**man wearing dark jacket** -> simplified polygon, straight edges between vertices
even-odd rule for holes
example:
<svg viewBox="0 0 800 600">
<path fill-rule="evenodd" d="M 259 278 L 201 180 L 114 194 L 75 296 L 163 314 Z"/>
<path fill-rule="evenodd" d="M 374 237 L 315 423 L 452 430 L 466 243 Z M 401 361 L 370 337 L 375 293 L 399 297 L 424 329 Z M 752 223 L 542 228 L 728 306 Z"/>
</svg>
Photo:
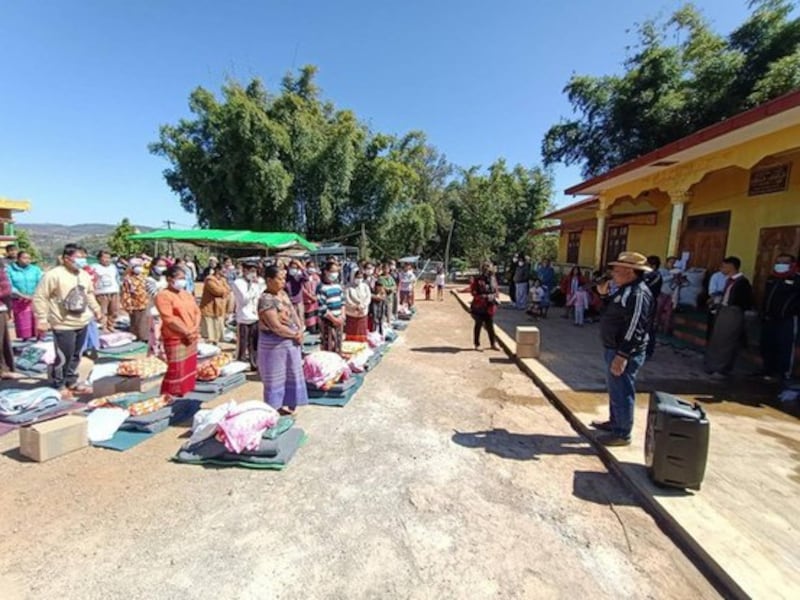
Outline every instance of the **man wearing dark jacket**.
<svg viewBox="0 0 800 600">
<path fill-rule="evenodd" d="M 592 426 L 604 432 L 596 439 L 606 446 L 625 446 L 630 444 L 634 417 L 635 395 L 635 378 L 645 359 L 653 308 L 653 296 L 642 275 L 651 271 L 646 257 L 636 252 L 622 252 L 616 262 L 611 262 L 613 279 L 617 287 L 616 292 L 608 296 L 608 281 L 599 285 L 598 292 L 606 299 L 606 308 L 601 318 L 600 326 L 606 366 L 606 376 L 609 398 L 610 420 L 602 422 L 593 422 Z"/>
<path fill-rule="evenodd" d="M 760 347 L 763 364 L 763 373 L 766 378 L 777 377 L 785 380 L 791 377 L 794 365 L 795 348 L 798 337 L 798 322 L 800 318 L 800 275 L 794 256 L 787 254 L 777 256 L 771 276 L 767 280 L 764 297 L 762 332 Z"/>
<path fill-rule="evenodd" d="M 648 332 L 649 338 L 646 353 L 646 359 L 649 360 L 653 357 L 656 344 L 656 332 L 657 328 L 655 304 L 661 293 L 663 285 L 663 278 L 659 270 L 661 265 L 659 256 L 652 255 L 647 258 L 647 264 L 652 270 L 644 275 L 644 280 L 653 297 L 653 310 L 651 310 L 650 326 Z"/>
</svg>

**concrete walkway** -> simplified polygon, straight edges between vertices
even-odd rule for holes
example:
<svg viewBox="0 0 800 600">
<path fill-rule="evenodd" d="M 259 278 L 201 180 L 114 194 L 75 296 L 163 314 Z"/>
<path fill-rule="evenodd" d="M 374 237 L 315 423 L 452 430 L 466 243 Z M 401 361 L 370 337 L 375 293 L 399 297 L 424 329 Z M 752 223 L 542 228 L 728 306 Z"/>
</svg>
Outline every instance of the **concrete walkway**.
<svg viewBox="0 0 800 600">
<path fill-rule="evenodd" d="M 702 370 L 702 356 L 696 352 L 659 345 L 654 360 L 646 365 L 639 376 L 634 442 L 630 447 L 609 449 L 604 453 L 614 461 L 620 473 L 653 503 L 653 509 L 667 527 L 673 527 L 684 535 L 688 552 L 707 562 L 736 592 L 736 588 L 755 598 L 796 598 L 800 585 L 800 512 L 796 503 L 800 493 L 800 421 L 795 417 L 796 406 L 785 407 L 776 401 L 777 389 L 761 382 L 741 378 L 721 384 L 708 381 Z M 547 319 L 536 322 L 541 331 L 542 351 L 539 359 L 518 362 L 566 412 L 580 432 L 592 435 L 585 426 L 595 418 L 607 418 L 607 403 L 598 324 L 576 327 L 555 308 Z M 650 390 L 662 390 L 702 404 L 711 422 L 711 443 L 705 481 L 700 492 L 671 491 L 652 485 L 643 466 L 647 406 Z M 502 307 L 496 319 L 502 343 L 511 354 L 515 354 L 515 326 L 535 324 L 525 313 Z M 466 307 L 468 296 L 458 295 Z"/>
<path fill-rule="evenodd" d="M 512 361 L 499 352 L 474 352 L 470 346 L 471 320 L 451 296 L 443 303 L 420 303 L 420 312 L 346 408 L 308 407 L 299 410 L 298 421 L 310 439 L 283 473 L 177 465 L 168 461 L 184 440 L 187 427 L 173 427 L 123 454 L 91 447 L 41 464 L 20 460 L 14 433 L 0 438 L 0 599 L 25 598 L 120 598 L 369 599 L 470 600 L 550 598 L 702 599 L 719 597 L 710 584 L 660 529 L 627 488 L 609 472 L 587 440 L 579 436 Z M 262 386 L 256 380 L 228 396 L 241 400 L 261 397 Z"/>
</svg>

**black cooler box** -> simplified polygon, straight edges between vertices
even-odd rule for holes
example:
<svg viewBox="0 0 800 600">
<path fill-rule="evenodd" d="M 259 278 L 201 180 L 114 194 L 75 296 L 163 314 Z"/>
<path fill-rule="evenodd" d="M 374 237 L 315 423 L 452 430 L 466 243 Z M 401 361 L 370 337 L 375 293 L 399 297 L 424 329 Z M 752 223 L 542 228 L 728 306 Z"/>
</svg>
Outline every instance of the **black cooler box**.
<svg viewBox="0 0 800 600">
<path fill-rule="evenodd" d="M 704 410 L 697 404 L 693 405 L 675 396 L 662 392 L 651 392 L 645 443 L 645 462 L 651 479 L 658 485 L 699 490 L 706 468 L 709 440 L 709 424 Z"/>
</svg>

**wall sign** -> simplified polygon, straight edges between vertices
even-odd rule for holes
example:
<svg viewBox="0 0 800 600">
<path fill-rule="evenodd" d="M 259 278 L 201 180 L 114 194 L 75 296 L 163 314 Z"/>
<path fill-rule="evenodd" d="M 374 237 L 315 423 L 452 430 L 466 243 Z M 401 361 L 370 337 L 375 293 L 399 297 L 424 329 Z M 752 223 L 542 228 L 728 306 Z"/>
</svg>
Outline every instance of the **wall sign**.
<svg viewBox="0 0 800 600">
<path fill-rule="evenodd" d="M 789 181 L 790 171 L 790 163 L 761 168 L 751 171 L 748 192 L 748 196 L 752 196 L 782 192 L 787 190 Z"/>
<path fill-rule="evenodd" d="M 658 213 L 655 211 L 650 212 L 613 215 L 609 218 L 611 223 L 622 225 L 644 225 L 653 226 L 657 224 L 657 217 Z"/>
</svg>

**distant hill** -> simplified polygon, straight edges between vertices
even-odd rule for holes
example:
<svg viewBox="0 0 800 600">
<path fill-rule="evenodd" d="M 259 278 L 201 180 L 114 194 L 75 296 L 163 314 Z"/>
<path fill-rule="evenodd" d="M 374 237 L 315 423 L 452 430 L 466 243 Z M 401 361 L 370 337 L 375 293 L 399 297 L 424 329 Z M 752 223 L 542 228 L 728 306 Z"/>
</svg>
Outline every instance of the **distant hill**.
<svg viewBox="0 0 800 600">
<path fill-rule="evenodd" d="M 91 254 L 105 247 L 108 238 L 117 225 L 93 223 L 73 225 L 63 225 L 47 223 L 16 223 L 17 227 L 27 231 L 31 240 L 34 244 L 46 258 L 51 258 L 57 255 L 65 244 L 72 242 L 84 245 Z M 148 232 L 155 229 L 151 227 L 135 226 L 142 232 Z"/>
</svg>

